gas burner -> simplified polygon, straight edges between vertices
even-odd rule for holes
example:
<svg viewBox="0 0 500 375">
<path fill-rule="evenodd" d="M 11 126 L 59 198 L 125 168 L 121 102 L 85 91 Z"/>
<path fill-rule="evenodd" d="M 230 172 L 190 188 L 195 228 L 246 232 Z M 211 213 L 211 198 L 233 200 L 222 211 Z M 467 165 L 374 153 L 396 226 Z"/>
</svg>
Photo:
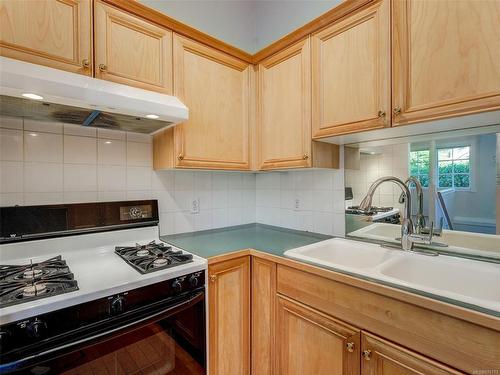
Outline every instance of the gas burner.
<svg viewBox="0 0 500 375">
<path fill-rule="evenodd" d="M 379 213 L 386 212 L 393 210 L 393 207 L 379 207 L 373 206 L 368 210 L 362 210 L 357 206 L 351 206 L 346 209 L 346 213 L 349 214 L 364 215 L 371 216 L 375 215 Z"/>
<path fill-rule="evenodd" d="M 135 246 L 127 247 L 116 247 L 114 252 L 141 273 L 147 273 L 191 262 L 193 257 L 191 254 L 187 254 L 180 251 L 174 251 L 171 247 L 167 246 L 163 243 L 157 243 L 154 241 L 144 245 L 135 244 Z"/>
<path fill-rule="evenodd" d="M 35 284 L 28 286 L 23 289 L 23 294 L 22 292 L 23 297 L 32 297 L 46 293 L 48 291 L 47 288 L 46 284 L 40 283 L 42 284 Z"/>
<path fill-rule="evenodd" d="M 22 278 L 27 279 L 32 279 L 40 277 L 43 273 L 44 272 L 40 269 L 32 269 L 34 268 L 27 270 L 23 273 Z"/>
<path fill-rule="evenodd" d="M 169 263 L 169 259 L 161 257 L 159 257 L 153 261 L 153 267 L 161 267 Z"/>
<path fill-rule="evenodd" d="M 136 256 L 141 257 L 146 256 L 150 254 L 148 250 L 142 249 L 144 250 L 140 250 L 136 252 Z"/>
<path fill-rule="evenodd" d="M 78 285 L 65 261 L 59 256 L 41 262 L 22 265 L 4 265 L 0 266 L 0 308 L 33 300 L 78 290 Z"/>
</svg>

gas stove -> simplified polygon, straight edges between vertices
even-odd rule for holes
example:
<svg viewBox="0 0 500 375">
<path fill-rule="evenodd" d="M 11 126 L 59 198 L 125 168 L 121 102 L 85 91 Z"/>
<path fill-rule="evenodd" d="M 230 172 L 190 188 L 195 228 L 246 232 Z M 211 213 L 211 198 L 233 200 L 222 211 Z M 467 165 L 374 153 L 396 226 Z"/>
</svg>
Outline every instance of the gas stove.
<svg viewBox="0 0 500 375">
<path fill-rule="evenodd" d="M 0 265 L 0 308 L 33 300 L 57 295 L 73 291 L 78 290 L 77 282 L 66 263 L 60 255 L 41 262 L 18 265 Z"/>
<path fill-rule="evenodd" d="M 85 362 L 94 363 L 95 353 L 99 353 L 99 363 L 107 361 L 110 348 L 115 348 L 118 372 L 121 350 L 136 351 L 143 347 L 160 346 L 158 362 L 151 360 L 148 366 L 168 367 L 184 359 L 167 357 L 165 353 L 175 353 L 174 345 L 180 345 L 196 359 L 202 368 L 204 364 L 206 260 L 162 242 L 159 236 L 157 200 L 142 201 L 108 202 L 27 207 L 0 207 L 0 309 L 0 374 L 36 371 L 41 367 L 51 369 L 46 373 L 62 373 L 73 368 L 78 372 L 85 372 Z M 194 326 L 189 328 L 196 335 L 184 337 L 180 324 L 188 319 Z"/>
<path fill-rule="evenodd" d="M 142 274 L 173 267 L 187 263 L 192 262 L 193 258 L 191 254 L 184 253 L 180 250 L 174 251 L 171 246 L 167 246 L 163 243 L 157 243 L 153 241 L 144 245 L 137 244 L 134 246 L 129 246 L 123 247 L 117 246 L 115 249 L 115 253 L 117 254 Z"/>
</svg>

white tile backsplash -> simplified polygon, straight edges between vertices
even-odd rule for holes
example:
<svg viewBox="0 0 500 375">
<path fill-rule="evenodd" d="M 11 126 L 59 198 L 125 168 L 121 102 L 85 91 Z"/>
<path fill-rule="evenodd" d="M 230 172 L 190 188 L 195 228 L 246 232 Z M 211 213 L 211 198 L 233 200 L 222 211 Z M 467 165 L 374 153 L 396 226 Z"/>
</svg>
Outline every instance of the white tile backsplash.
<svg viewBox="0 0 500 375">
<path fill-rule="evenodd" d="M 344 184 L 343 169 L 336 170 L 319 169 L 315 170 L 306 170 L 260 173 L 256 174 L 256 221 L 264 224 L 277 225 L 293 229 L 316 232 L 331 235 L 344 236 Z"/>
<path fill-rule="evenodd" d="M 63 140 L 64 144 L 64 163 L 81 164 L 97 164 L 97 142 L 96 138 L 69 135 L 65 135 Z"/>
<path fill-rule="evenodd" d="M 5 161 L 23 161 L 23 130 L 5 129 L 0 129 L 0 160 Z"/>
<path fill-rule="evenodd" d="M 27 162 L 40 162 L 63 163 L 63 136 L 60 134 L 44 133 L 42 132 L 26 131 L 24 133 L 24 160 Z"/>
<path fill-rule="evenodd" d="M 18 204 L 27 205 L 100 201 L 114 201 L 130 199 L 158 199 L 160 215 L 160 229 L 162 234 L 179 233 L 256 222 L 273 225 L 279 225 L 295 229 L 343 235 L 343 170 L 309 170 L 257 173 L 213 171 L 169 170 L 156 172 L 152 170 L 152 136 L 104 129 L 87 128 L 58 123 L 40 123 L 29 120 L 15 119 L 0 117 L 1 156 L 0 161 L 0 202 L 2 206 Z M 199 205 L 199 212 L 192 212 L 193 200 Z"/>
<path fill-rule="evenodd" d="M 125 166 L 127 161 L 126 153 L 127 151 L 127 146 L 125 141 L 118 140 L 102 139 L 98 139 L 97 141 L 98 153 L 97 151 L 98 160 L 98 164 L 103 165 L 121 165 Z"/>
</svg>

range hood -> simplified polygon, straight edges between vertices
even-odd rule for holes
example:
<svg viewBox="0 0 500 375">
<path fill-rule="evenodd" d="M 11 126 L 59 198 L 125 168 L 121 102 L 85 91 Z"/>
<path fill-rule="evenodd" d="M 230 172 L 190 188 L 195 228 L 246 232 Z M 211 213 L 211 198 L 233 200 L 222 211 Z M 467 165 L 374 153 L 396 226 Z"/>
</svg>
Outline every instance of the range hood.
<svg viewBox="0 0 500 375">
<path fill-rule="evenodd" d="M 0 57 L 0 114 L 5 116 L 24 117 L 37 120 L 54 121 L 81 125 L 151 134 L 184 121 L 188 119 L 188 108 L 176 97 L 76 74 L 8 58 Z M 34 94 L 43 98 L 38 100 L 26 99 L 23 94 Z"/>
</svg>

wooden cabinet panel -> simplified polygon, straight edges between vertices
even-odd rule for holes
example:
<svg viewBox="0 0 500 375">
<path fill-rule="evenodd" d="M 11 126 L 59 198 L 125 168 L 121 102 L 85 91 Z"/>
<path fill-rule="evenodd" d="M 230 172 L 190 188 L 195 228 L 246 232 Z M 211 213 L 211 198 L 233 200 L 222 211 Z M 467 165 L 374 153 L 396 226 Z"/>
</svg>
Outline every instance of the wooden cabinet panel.
<svg viewBox="0 0 500 375">
<path fill-rule="evenodd" d="M 426 356 L 452 365 L 460 370 L 471 373 L 479 368 L 488 369 L 497 368 L 500 355 L 500 335 L 497 331 L 409 303 L 340 282 L 278 264 L 276 283 L 277 292 L 342 320 L 402 345 Z"/>
<path fill-rule="evenodd" d="M 276 291 L 276 264 L 272 262 L 254 257 L 252 257 L 252 337 L 251 366 L 252 374 L 267 375 L 273 374 L 274 342 L 274 322 Z"/>
<path fill-rule="evenodd" d="M 446 366 L 438 363 L 411 351 L 370 334 L 363 332 L 361 343 L 362 356 L 361 371 L 361 375 L 419 375 L 423 374 L 430 375 L 452 375 L 464 374 Z"/>
<path fill-rule="evenodd" d="M 258 77 L 259 92 L 258 111 L 259 115 L 258 126 L 258 141 L 260 168 L 265 169 L 280 167 L 307 167 L 311 165 L 311 103 L 310 52 L 310 40 L 308 38 L 276 54 L 259 64 Z"/>
<path fill-rule="evenodd" d="M 88 75 L 92 75 L 92 41 L 91 0 L 46 0 L 42 1 L 18 0 L 0 0 L 0 55 L 7 57 L 77 73 Z"/>
<path fill-rule="evenodd" d="M 178 96 L 189 108 L 189 119 L 175 128 L 175 158 L 177 167 L 223 169 L 250 169 L 249 151 L 250 145 L 249 96 L 250 65 L 223 53 L 180 36 L 174 34 L 174 95 Z"/>
<path fill-rule="evenodd" d="M 209 362 L 208 366 L 211 374 L 225 375 L 250 374 L 250 256 L 230 260 L 209 265 Z"/>
<path fill-rule="evenodd" d="M 500 2 L 495 0 L 473 1 L 461 1 L 451 0 L 431 1 L 393 0 L 393 124 L 397 125 L 500 108 Z"/>
<path fill-rule="evenodd" d="M 324 314 L 309 308 L 304 305 L 277 295 L 276 332 L 275 336 L 277 353 L 276 364 L 276 374 L 296 375 L 322 375 L 359 374 L 360 338 L 359 330 L 338 321 Z"/>
<path fill-rule="evenodd" d="M 386 115 L 390 110 L 390 1 L 383 0 L 354 13 L 343 20 L 335 23 L 312 36 L 312 117 L 313 137 L 323 137 L 390 126 L 390 116 Z"/>
<path fill-rule="evenodd" d="M 97 1 L 94 8 L 95 34 L 95 77 L 141 88 L 170 94 L 172 90 L 172 32 L 142 20 L 101 2 Z"/>
</svg>

